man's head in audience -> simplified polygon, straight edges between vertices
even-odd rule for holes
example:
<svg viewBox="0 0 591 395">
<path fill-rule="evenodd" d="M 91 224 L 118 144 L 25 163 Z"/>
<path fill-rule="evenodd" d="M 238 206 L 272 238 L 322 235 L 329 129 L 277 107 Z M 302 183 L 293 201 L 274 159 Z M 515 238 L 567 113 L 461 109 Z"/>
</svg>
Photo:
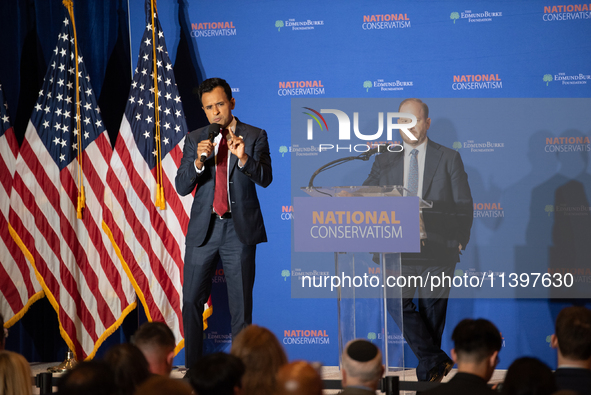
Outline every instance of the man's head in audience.
<svg viewBox="0 0 591 395">
<path fill-rule="evenodd" d="M 240 395 L 242 387 L 242 377 L 245 371 L 245 367 L 241 359 L 233 355 L 221 353 L 208 354 L 196 362 L 190 369 L 188 374 L 189 382 L 197 394 L 202 395 Z"/>
<path fill-rule="evenodd" d="M 321 377 L 317 370 L 310 364 L 304 361 L 294 361 L 281 367 L 277 374 L 277 388 L 276 395 L 322 395 L 323 385 Z"/>
<path fill-rule="evenodd" d="M 591 310 L 581 306 L 570 306 L 561 310 L 557 317 L 555 327 L 555 333 L 551 338 L 551 347 L 558 349 L 558 367 L 565 366 L 591 369 Z"/>
<path fill-rule="evenodd" d="M 193 395 L 195 394 L 190 385 L 185 380 L 175 379 L 169 377 L 165 377 L 158 375 L 156 375 L 143 382 L 136 390 L 135 395 Z"/>
<path fill-rule="evenodd" d="M 133 337 L 133 343 L 141 350 L 149 364 L 151 373 L 165 376 L 169 376 L 172 369 L 172 362 L 174 357 L 175 341 L 174 335 L 168 326 L 161 322 L 147 322 L 140 326 Z"/>
<path fill-rule="evenodd" d="M 381 352 L 374 344 L 362 339 L 358 339 L 349 342 L 346 346 L 342 356 L 342 362 L 343 366 L 342 375 L 342 387 L 355 386 L 365 387 L 373 391 L 377 390 L 384 371 Z"/>
<path fill-rule="evenodd" d="M 105 361 L 92 360 L 78 363 L 74 368 L 68 371 L 59 379 L 58 386 L 58 393 L 61 395 L 114 395 L 117 391 L 114 374 L 110 367 Z"/>
<path fill-rule="evenodd" d="M 0 314 L 0 351 L 5 349 L 5 345 L 6 331 L 4 327 L 4 320 L 2 314 Z"/>
<path fill-rule="evenodd" d="M 451 351 L 452 358 L 457 365 L 458 372 L 474 374 L 488 381 L 492 375 L 498 362 L 498 354 L 502 346 L 502 338 L 498 329 L 489 321 L 485 319 L 464 319 L 455 328 L 452 335 L 452 339 L 454 343 L 454 347 Z"/>
</svg>

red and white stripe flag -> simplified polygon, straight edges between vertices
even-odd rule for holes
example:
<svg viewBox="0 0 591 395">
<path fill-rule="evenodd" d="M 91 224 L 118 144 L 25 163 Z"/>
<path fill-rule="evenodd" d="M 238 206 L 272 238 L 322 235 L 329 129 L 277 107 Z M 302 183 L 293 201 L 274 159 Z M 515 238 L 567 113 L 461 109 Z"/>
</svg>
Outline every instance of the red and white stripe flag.
<svg viewBox="0 0 591 395">
<path fill-rule="evenodd" d="M 26 256 L 33 266 L 49 301 L 57 312 L 62 336 L 78 360 L 92 357 L 104 339 L 118 327 L 124 318 L 136 305 L 133 287 L 121 267 L 113 247 L 102 228 L 105 182 L 112 150 L 85 67 L 83 58 L 76 48 L 75 33 L 71 19 L 73 14 L 70 1 L 69 14 L 65 18 L 36 104 L 31 117 L 17 160 L 11 199 L 10 222 Z M 76 105 L 79 96 L 80 106 Z"/>
<path fill-rule="evenodd" d="M 41 298 L 44 294 L 32 268 L 27 261 L 16 243 L 12 238 L 8 221 L 10 205 L 10 193 L 11 193 L 16 160 L 19 148 L 15 135 L 8 116 L 7 106 L 2 89 L 0 84 L 0 213 L 0 292 L 4 296 L 0 298 L 0 312 L 4 319 L 6 327 L 10 327 L 21 318 L 33 302 Z"/>
<path fill-rule="evenodd" d="M 120 259 L 132 281 L 137 294 L 144 306 L 149 320 L 164 322 L 172 329 L 177 341 L 177 352 L 184 346 L 182 318 L 182 285 L 185 238 L 193 196 L 179 197 L 174 187 L 174 179 L 181 160 L 184 141 L 187 129 L 180 98 L 160 23 L 148 0 L 146 4 L 146 27 L 141 43 L 138 60 L 124 116 L 122 120 L 107 180 L 108 188 L 112 191 L 104 196 L 110 212 L 105 215 L 106 231 L 110 231 L 113 242 L 119 252 Z"/>
</svg>

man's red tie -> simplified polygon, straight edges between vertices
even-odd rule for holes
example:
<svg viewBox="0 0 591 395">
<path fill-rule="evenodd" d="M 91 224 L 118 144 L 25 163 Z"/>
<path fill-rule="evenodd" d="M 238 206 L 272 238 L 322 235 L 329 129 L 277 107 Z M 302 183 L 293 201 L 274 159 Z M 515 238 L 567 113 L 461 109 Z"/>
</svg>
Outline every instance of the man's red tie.
<svg viewBox="0 0 591 395">
<path fill-rule="evenodd" d="M 219 144 L 216 160 L 217 160 L 216 169 L 216 174 L 213 209 L 216 213 L 221 216 L 225 214 L 228 210 L 227 174 L 228 164 L 228 149 L 226 137 L 228 133 L 227 129 L 222 130 L 222 137 Z"/>
</svg>

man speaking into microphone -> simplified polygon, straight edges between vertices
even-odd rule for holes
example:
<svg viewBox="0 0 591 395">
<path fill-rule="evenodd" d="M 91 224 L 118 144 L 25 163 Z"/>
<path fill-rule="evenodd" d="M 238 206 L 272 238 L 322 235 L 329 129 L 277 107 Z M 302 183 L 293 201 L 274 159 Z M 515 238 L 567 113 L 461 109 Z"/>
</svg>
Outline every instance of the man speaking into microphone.
<svg viewBox="0 0 591 395">
<path fill-rule="evenodd" d="M 191 132 L 186 136 L 182 160 L 175 179 L 176 190 L 182 197 L 195 191 L 187 233 L 183 285 L 183 313 L 185 345 L 185 365 L 189 368 L 202 356 L 203 342 L 203 309 L 211 290 L 212 279 L 219 259 L 221 259 L 226 279 L 233 338 L 252 321 L 252 293 L 254 284 L 256 244 L 268 241 L 255 185 L 266 187 L 272 182 L 272 167 L 266 131 L 241 122 L 231 114 L 236 104 L 230 86 L 225 80 L 218 78 L 206 79 L 199 87 L 198 94 L 210 125 Z"/>
</svg>

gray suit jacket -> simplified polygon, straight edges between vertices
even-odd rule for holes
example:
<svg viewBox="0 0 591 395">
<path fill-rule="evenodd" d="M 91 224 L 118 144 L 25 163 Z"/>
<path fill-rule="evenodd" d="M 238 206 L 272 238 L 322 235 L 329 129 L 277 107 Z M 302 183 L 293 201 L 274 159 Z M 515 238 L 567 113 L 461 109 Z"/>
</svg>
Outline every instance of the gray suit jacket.
<svg viewBox="0 0 591 395">
<path fill-rule="evenodd" d="M 231 211 L 235 229 L 239 239 L 243 244 L 252 245 L 267 241 L 265 228 L 256 189 L 256 184 L 266 188 L 272 181 L 272 171 L 270 155 L 266 131 L 243 123 L 236 118 L 237 122 L 236 129 L 234 134 L 243 138 L 245 145 L 245 151 L 249 158 L 243 168 L 237 166 L 238 158 L 230 153 L 229 174 L 229 187 Z M 183 151 L 183 157 L 175 179 L 176 190 L 180 195 L 184 196 L 195 191 L 195 197 L 192 205 L 186 240 L 186 245 L 197 246 L 203 245 L 212 215 L 215 179 L 215 159 L 212 154 L 205 162 L 205 170 L 198 175 L 194 163 L 197 158 L 197 146 L 200 141 L 207 139 L 208 127 L 204 127 L 191 132 L 186 136 Z"/>
<path fill-rule="evenodd" d="M 458 244 L 464 249 L 470 240 L 470 232 L 473 220 L 473 203 L 467 176 L 460 154 L 456 151 L 442 146 L 428 139 L 423 178 L 423 200 L 433 201 L 433 209 L 423 209 L 423 217 L 427 238 L 419 253 L 401 255 L 405 261 L 414 260 L 423 260 L 451 263 L 459 262 Z M 363 185 L 403 185 L 404 175 L 404 158 L 403 153 L 386 152 L 377 156 L 371 171 Z"/>
</svg>

